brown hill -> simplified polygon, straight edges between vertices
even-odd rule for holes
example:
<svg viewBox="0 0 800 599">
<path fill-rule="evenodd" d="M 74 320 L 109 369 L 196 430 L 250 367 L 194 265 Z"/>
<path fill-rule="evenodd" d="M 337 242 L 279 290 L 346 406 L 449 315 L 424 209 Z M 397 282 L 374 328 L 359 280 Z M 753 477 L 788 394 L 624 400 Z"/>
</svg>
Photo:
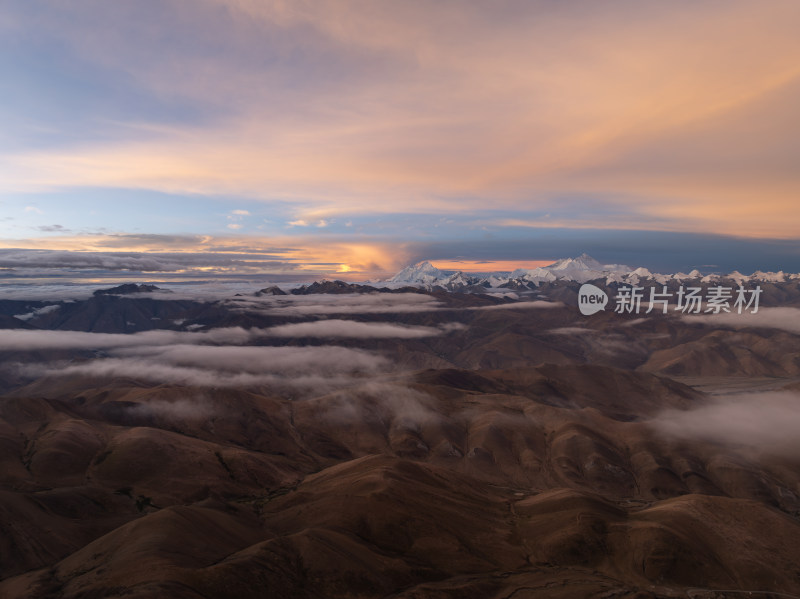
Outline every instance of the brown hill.
<svg viewBox="0 0 800 599">
<path fill-rule="evenodd" d="M 531 368 L 477 371 L 446 369 L 368 379 L 331 393 L 293 401 L 253 391 L 115 384 L 102 388 L 87 380 L 85 389 L 55 399 L 5 398 L 0 403 L 2 577 L 0 597 L 456 597 L 685 596 L 688 588 L 800 592 L 799 462 L 766 461 L 711 442 L 671 439 L 650 425 L 663 408 L 687 409 L 706 401 L 702 393 L 656 375 L 598 366 L 549 364 Z"/>
</svg>

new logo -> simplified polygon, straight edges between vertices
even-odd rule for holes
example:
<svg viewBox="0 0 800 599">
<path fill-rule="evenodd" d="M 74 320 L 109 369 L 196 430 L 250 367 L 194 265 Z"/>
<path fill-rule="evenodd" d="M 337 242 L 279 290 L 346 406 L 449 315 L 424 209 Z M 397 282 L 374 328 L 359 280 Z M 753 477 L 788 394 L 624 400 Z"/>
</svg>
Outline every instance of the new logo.
<svg viewBox="0 0 800 599">
<path fill-rule="evenodd" d="M 608 296 L 603 290 L 589 283 L 582 285 L 579 291 L 578 300 L 578 306 L 581 313 L 588 316 L 605 309 L 605 307 L 608 302 Z"/>
</svg>

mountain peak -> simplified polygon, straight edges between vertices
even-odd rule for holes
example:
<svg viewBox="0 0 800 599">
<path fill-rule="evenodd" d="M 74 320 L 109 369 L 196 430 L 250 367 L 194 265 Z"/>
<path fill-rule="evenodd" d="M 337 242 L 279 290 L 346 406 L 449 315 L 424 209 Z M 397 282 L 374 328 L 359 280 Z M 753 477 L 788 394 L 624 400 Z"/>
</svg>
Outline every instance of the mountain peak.
<svg viewBox="0 0 800 599">
<path fill-rule="evenodd" d="M 392 277 L 389 281 L 394 282 L 431 284 L 441 279 L 445 279 L 450 276 L 452 272 L 444 272 L 434 266 L 427 260 L 406 267 Z"/>
<path fill-rule="evenodd" d="M 133 283 L 127 283 L 111 288 L 95 290 L 93 294 L 94 296 L 107 295 L 125 295 L 137 293 L 147 293 L 157 291 L 165 292 L 169 293 L 169 290 L 164 290 L 154 285 Z"/>
<path fill-rule="evenodd" d="M 574 258 L 563 258 L 543 268 L 546 268 L 552 270 L 565 270 L 569 269 L 590 270 L 600 271 L 605 270 L 604 265 L 587 254 L 584 253 L 579 256 Z"/>
</svg>

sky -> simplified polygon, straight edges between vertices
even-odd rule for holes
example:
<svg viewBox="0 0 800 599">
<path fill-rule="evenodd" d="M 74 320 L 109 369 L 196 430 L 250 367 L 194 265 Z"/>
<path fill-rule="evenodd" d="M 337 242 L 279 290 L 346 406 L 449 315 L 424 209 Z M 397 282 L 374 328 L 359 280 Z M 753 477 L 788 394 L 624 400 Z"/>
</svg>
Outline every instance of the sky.
<svg viewBox="0 0 800 599">
<path fill-rule="evenodd" d="M 387 275 L 424 258 L 446 268 L 487 271 L 537 266 L 586 252 L 603 262 L 644 266 L 656 271 L 800 270 L 800 35 L 800 4 L 796 0 L 643 2 L 631 0 L 499 0 L 490 3 L 465 0 L 71 0 L 4 0 L 0 11 L 0 268 L 6 274 L 125 272 L 338 277 L 359 280 Z"/>
</svg>

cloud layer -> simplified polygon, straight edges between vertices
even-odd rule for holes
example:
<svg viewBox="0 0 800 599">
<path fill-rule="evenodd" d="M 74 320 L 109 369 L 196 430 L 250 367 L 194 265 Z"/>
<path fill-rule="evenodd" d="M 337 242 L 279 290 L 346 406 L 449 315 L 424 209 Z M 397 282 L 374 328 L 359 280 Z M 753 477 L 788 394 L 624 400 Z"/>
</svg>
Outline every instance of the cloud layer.
<svg viewBox="0 0 800 599">
<path fill-rule="evenodd" d="M 328 377 L 312 372 L 290 376 L 284 376 L 270 373 L 258 374 L 213 370 L 205 368 L 172 365 L 145 359 L 103 359 L 80 364 L 66 365 L 25 365 L 21 367 L 21 373 L 33 377 L 66 377 L 75 375 L 105 379 L 130 379 L 146 381 L 159 384 L 171 384 L 202 387 L 243 387 L 266 386 L 281 389 L 294 389 L 307 392 L 322 393 L 335 388 L 352 384 L 357 379 L 343 374 Z"/>
<path fill-rule="evenodd" d="M 101 350 L 125 347 L 150 347 L 180 344 L 200 344 L 205 343 L 242 344 L 264 334 L 262 330 L 256 329 L 248 330 L 238 327 L 213 329 L 206 332 L 184 332 L 157 330 L 131 334 L 90 333 L 74 331 L 24 330 L 4 330 L 0 338 L 0 351 L 26 351 L 72 349 Z"/>
<path fill-rule="evenodd" d="M 322 393 L 339 387 L 351 385 L 365 375 L 373 375 L 391 370 L 393 363 L 378 353 L 338 346 L 269 346 L 249 344 L 271 339 L 333 338 L 370 339 L 388 338 L 413 339 L 442 335 L 465 328 L 461 323 L 447 323 L 437 327 L 409 326 L 383 322 L 361 322 L 335 319 L 283 325 L 262 329 L 224 328 L 193 332 L 156 330 L 132 334 L 112 334 L 40 330 L 5 330 L 0 338 L 0 351 L 9 352 L 68 350 L 102 351 L 103 355 L 84 361 L 29 363 L 16 363 L 16 372 L 28 378 L 85 376 L 109 379 L 129 378 L 151 382 L 208 387 L 237 387 L 266 386 L 310 393 Z"/>
<path fill-rule="evenodd" d="M 239 327 L 218 328 L 193 332 L 158 330 L 127 334 L 91 333 L 76 331 L 64 331 L 7 329 L 0 336 L 0 351 L 27 351 L 68 349 L 107 350 L 142 347 L 155 348 L 162 346 L 178 346 L 185 349 L 192 345 L 242 345 L 271 338 L 334 337 L 345 338 L 392 338 L 405 339 L 435 336 L 464 328 L 461 323 L 447 323 L 438 327 L 411 326 L 382 322 L 363 323 L 355 321 L 334 319 L 283 325 L 261 329 L 257 328 L 247 329 Z M 249 349 L 270 349 L 262 347 Z"/>
<path fill-rule="evenodd" d="M 322 393 L 358 382 L 365 375 L 374 375 L 391 369 L 391 362 L 379 354 L 356 349 L 334 346 L 290 347 L 167 345 L 163 346 L 131 345 L 108 350 L 112 356 L 79 362 L 22 363 L 17 365 L 18 373 L 30 378 L 83 376 L 109 380 L 124 379 L 199 387 L 241 387 L 268 386 L 280 391 L 287 390 L 308 393 Z"/>
<path fill-rule="evenodd" d="M 718 325 L 735 328 L 768 328 L 781 330 L 795 334 L 800 334 L 800 309 L 789 307 L 774 307 L 772 308 L 760 308 L 757 313 L 745 312 L 741 314 L 733 313 L 722 313 L 711 315 L 687 315 L 682 317 L 688 322 L 700 322 L 709 326 Z"/>
<path fill-rule="evenodd" d="M 306 337 L 327 337 L 350 338 L 399 338 L 406 339 L 436 336 L 443 333 L 443 329 L 431 327 L 398 325 L 389 323 L 366 323 L 336 319 L 311 322 L 281 325 L 267 329 L 270 336 L 299 338 Z"/>
<path fill-rule="evenodd" d="M 285 256 L 247 253 L 193 252 L 96 252 L 20 249 L 0 249 L 0 268 L 27 269 L 76 269 L 122 271 L 127 270 L 141 272 L 171 272 L 193 270 L 206 273 L 214 269 L 219 273 L 234 270 L 238 272 L 277 272 L 294 270 L 297 266 L 285 260 Z"/>
<path fill-rule="evenodd" d="M 256 375 L 260 373 L 273 373 L 287 376 L 307 372 L 313 372 L 328 376 L 340 373 L 373 372 L 388 365 L 387 360 L 379 355 L 356 349 L 334 346 L 292 347 L 255 347 L 170 345 L 165 347 L 148 347 L 128 348 L 116 351 L 114 355 L 132 357 L 156 364 L 166 364 L 190 368 L 199 368 L 234 373 L 247 373 Z M 110 362 L 113 366 L 118 362 Z"/>
<path fill-rule="evenodd" d="M 715 398 L 709 403 L 687 411 L 673 410 L 664 412 L 651 423 L 660 433 L 679 438 L 706 441 L 722 444 L 729 448 L 741 448 L 751 451 L 775 453 L 795 458 L 800 448 L 800 437 L 797 433 L 800 428 L 800 395 L 792 392 L 771 392 L 767 393 L 745 393 Z"/>
<path fill-rule="evenodd" d="M 304 316 L 308 315 L 406 313 L 427 312 L 436 310 L 443 307 L 443 303 L 430 295 L 415 293 L 375 293 L 371 294 L 341 294 L 331 295 L 321 294 L 290 296 L 239 297 L 230 300 L 229 305 L 245 310 L 251 310 L 273 314 Z"/>
</svg>

